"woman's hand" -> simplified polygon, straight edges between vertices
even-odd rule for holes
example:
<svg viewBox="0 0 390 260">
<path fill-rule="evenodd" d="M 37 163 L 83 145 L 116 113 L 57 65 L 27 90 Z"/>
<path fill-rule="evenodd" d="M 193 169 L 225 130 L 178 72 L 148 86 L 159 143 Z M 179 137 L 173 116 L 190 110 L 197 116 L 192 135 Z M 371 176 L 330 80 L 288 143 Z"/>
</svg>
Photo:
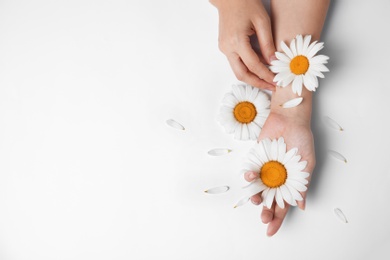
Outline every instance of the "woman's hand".
<svg viewBox="0 0 390 260">
<path fill-rule="evenodd" d="M 270 19 L 268 14 L 260 0 L 209 0 L 215 6 L 216 6 L 219 12 L 219 48 L 227 57 L 233 71 L 238 79 L 258 88 L 272 90 L 276 89 L 273 81 L 274 75 L 264 63 L 270 64 L 271 59 L 273 59 L 275 51 L 275 47 L 272 34 Z M 259 42 L 261 54 L 258 55 L 251 46 L 250 39 L 255 33 Z"/>
<path fill-rule="evenodd" d="M 307 172 L 312 173 L 315 166 L 315 156 L 313 136 L 310 127 L 310 122 L 306 122 L 299 118 L 290 117 L 282 114 L 271 112 L 261 132 L 259 139 L 260 140 L 267 138 L 274 139 L 278 138 L 282 136 L 287 144 L 287 151 L 294 147 L 298 148 L 298 153 L 302 156 L 301 160 L 309 162 L 308 163 L 304 171 Z M 280 228 L 289 208 L 287 203 L 284 209 L 281 208 L 274 202 L 270 210 L 264 206 L 261 215 L 262 223 L 268 224 L 267 233 L 268 237 L 274 235 Z M 248 172 L 244 175 L 246 180 L 250 182 L 260 177 L 259 175 L 253 172 Z M 258 205 L 262 203 L 260 193 L 255 195 L 251 199 L 252 203 Z M 306 192 L 301 193 L 304 200 L 297 202 L 299 208 L 305 209 Z M 311 175 L 308 180 L 310 180 Z"/>
</svg>

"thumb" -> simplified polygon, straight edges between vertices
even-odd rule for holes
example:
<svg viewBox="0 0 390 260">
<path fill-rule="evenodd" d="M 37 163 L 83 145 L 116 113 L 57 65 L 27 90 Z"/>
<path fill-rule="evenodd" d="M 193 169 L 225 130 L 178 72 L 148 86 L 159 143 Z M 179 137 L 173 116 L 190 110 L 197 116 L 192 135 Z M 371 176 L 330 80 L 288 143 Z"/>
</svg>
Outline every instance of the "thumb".
<svg viewBox="0 0 390 260">
<path fill-rule="evenodd" d="M 299 201 L 297 201 L 297 204 L 298 208 L 302 209 L 300 210 L 305 210 L 306 202 L 306 192 L 305 192 L 302 197 L 303 197 L 303 200 Z"/>
<path fill-rule="evenodd" d="M 271 26 L 272 25 L 268 24 L 265 26 L 255 25 L 255 29 L 259 44 L 262 55 L 267 62 L 269 64 L 270 64 L 272 60 L 276 59 L 275 54 L 276 50 L 272 34 Z"/>
</svg>

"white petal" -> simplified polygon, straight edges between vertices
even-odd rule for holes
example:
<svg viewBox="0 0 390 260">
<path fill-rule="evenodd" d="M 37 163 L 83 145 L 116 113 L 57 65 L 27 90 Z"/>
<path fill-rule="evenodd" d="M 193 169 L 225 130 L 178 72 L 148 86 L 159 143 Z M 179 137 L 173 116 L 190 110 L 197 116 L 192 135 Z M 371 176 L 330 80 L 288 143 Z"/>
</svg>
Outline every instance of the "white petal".
<svg viewBox="0 0 390 260">
<path fill-rule="evenodd" d="M 242 172 L 244 173 L 249 171 L 253 171 L 254 172 L 259 173 L 260 169 L 259 167 L 251 162 L 247 162 L 243 163 L 243 168 Z"/>
<path fill-rule="evenodd" d="M 283 53 L 279 52 L 275 52 L 275 55 L 277 58 L 278 59 L 288 64 L 289 64 L 291 60 L 288 56 Z"/>
<path fill-rule="evenodd" d="M 310 59 L 319 51 L 323 48 L 323 43 L 321 42 L 316 44 L 315 44 L 313 48 L 309 51 L 306 57 L 309 59 Z"/>
<path fill-rule="evenodd" d="M 296 55 L 297 56 L 296 41 L 297 40 L 293 39 L 290 44 L 290 48 L 295 58 Z"/>
<path fill-rule="evenodd" d="M 256 194 L 261 192 L 266 189 L 268 188 L 262 183 L 260 179 L 256 179 L 256 180 L 250 183 L 250 184 L 242 188 L 245 190 L 245 194 L 250 197 Z"/>
<path fill-rule="evenodd" d="M 259 158 L 254 151 L 253 148 L 250 151 L 249 155 L 248 153 L 248 160 L 252 163 L 254 164 L 260 169 L 263 164 L 264 164 Z"/>
<path fill-rule="evenodd" d="M 310 175 L 309 173 L 300 171 L 295 171 L 297 172 L 289 172 L 288 175 L 289 179 L 291 177 L 293 179 L 305 179 L 309 177 Z"/>
<path fill-rule="evenodd" d="M 289 76 L 282 80 L 282 87 L 286 87 L 287 86 L 296 78 L 296 75 L 292 73 L 289 75 Z"/>
<path fill-rule="evenodd" d="M 284 157 L 286 152 L 286 145 L 284 141 L 284 138 L 282 137 L 281 136 L 278 140 L 278 156 L 277 161 L 282 162 L 283 162 Z"/>
<path fill-rule="evenodd" d="M 342 211 L 340 210 L 342 209 L 336 208 L 334 210 L 335 215 L 339 218 L 338 219 L 344 223 L 348 223 L 348 221 L 346 217 Z"/>
<path fill-rule="evenodd" d="M 275 75 L 277 76 L 275 76 L 273 81 L 275 82 L 286 79 L 287 78 L 291 75 L 295 76 L 293 75 L 295 74 L 292 74 L 290 70 L 286 70 L 288 71 L 281 72 L 277 74 Z"/>
<path fill-rule="evenodd" d="M 284 207 L 284 203 L 282 194 L 279 188 L 276 188 L 276 190 L 275 199 L 278 206 L 283 209 Z"/>
<path fill-rule="evenodd" d="M 337 152 L 332 150 L 328 150 L 328 153 L 335 158 L 343 162 L 347 163 L 347 159 L 344 156 Z"/>
<path fill-rule="evenodd" d="M 302 195 L 297 190 L 291 186 L 287 184 L 284 185 L 288 188 L 288 189 L 293 197 L 294 200 L 298 201 L 302 201 L 303 199 Z"/>
<path fill-rule="evenodd" d="M 247 124 L 242 124 L 242 127 L 241 140 L 249 140 L 249 130 Z"/>
<path fill-rule="evenodd" d="M 295 206 L 296 204 L 295 200 L 294 200 L 292 195 L 289 190 L 285 185 L 283 185 L 279 187 L 280 189 L 280 191 L 284 200 L 289 204 Z"/>
<path fill-rule="evenodd" d="M 268 138 L 264 139 L 263 139 L 261 143 L 262 143 L 263 147 L 263 148 L 268 159 L 269 160 L 267 161 L 272 160 L 271 153 L 271 147 L 272 141 Z"/>
<path fill-rule="evenodd" d="M 299 76 L 296 76 L 293 82 L 292 87 L 293 92 L 298 94 L 300 97 L 302 93 L 302 89 L 303 79 L 302 75 L 297 75 Z"/>
<path fill-rule="evenodd" d="M 257 140 L 258 134 L 257 136 L 256 129 L 258 129 L 253 126 L 257 126 L 256 127 L 258 126 L 252 122 L 253 123 L 248 124 L 249 136 L 249 140 Z"/>
<path fill-rule="evenodd" d="M 306 55 L 304 56 L 308 57 L 308 54 L 313 48 L 317 43 L 317 41 L 315 41 L 311 43 L 308 47 L 306 51 Z"/>
<path fill-rule="evenodd" d="M 246 86 L 248 85 L 244 84 L 241 84 L 243 85 L 238 85 L 240 86 L 239 91 L 240 89 L 241 97 L 244 99 L 241 101 L 245 101 L 246 99 Z"/>
<path fill-rule="evenodd" d="M 242 139 L 241 138 L 242 129 L 242 125 L 241 123 L 236 126 L 234 138 L 238 140 Z"/>
<path fill-rule="evenodd" d="M 209 155 L 216 156 L 220 156 L 225 155 L 231 152 L 232 150 L 225 148 L 218 148 L 210 150 L 208 152 Z"/>
<path fill-rule="evenodd" d="M 250 97 L 252 93 L 253 87 L 249 85 L 246 85 L 245 88 L 245 100 L 249 100 Z"/>
<path fill-rule="evenodd" d="M 303 48 L 302 53 L 302 55 L 307 56 L 307 50 L 311 40 L 311 35 L 306 35 L 304 38 Z"/>
<path fill-rule="evenodd" d="M 287 45 L 282 41 L 281 43 L 281 47 L 284 53 L 291 59 L 295 56 L 293 54 Z"/>
<path fill-rule="evenodd" d="M 266 204 L 267 208 L 271 209 L 274 198 L 275 197 L 276 189 L 271 188 L 266 195 L 265 202 L 265 206 Z"/>
<path fill-rule="evenodd" d="M 302 35 L 298 35 L 296 38 L 297 42 L 297 55 L 302 55 L 303 49 L 303 39 Z"/>
<path fill-rule="evenodd" d="M 312 68 L 314 70 L 321 72 L 329 72 L 329 70 L 325 65 L 321 64 L 314 64 L 309 67 Z"/>
<path fill-rule="evenodd" d="M 326 77 L 324 75 L 324 74 L 319 71 L 316 70 L 312 68 L 309 68 L 308 73 L 312 74 L 312 75 L 322 78 Z"/>
<path fill-rule="evenodd" d="M 234 95 L 239 102 L 244 101 L 244 97 L 241 96 L 241 92 L 240 89 L 242 85 L 232 85 L 232 90 Z"/>
<path fill-rule="evenodd" d="M 319 55 L 317 56 L 316 56 L 311 59 L 310 60 L 310 64 L 323 64 L 327 63 L 327 59 L 328 61 L 329 57 L 324 55 Z"/>
<path fill-rule="evenodd" d="M 297 148 L 293 148 L 291 149 L 286 153 L 284 158 L 282 164 L 284 164 L 284 165 L 292 159 L 298 151 L 298 149 Z"/>
<path fill-rule="evenodd" d="M 249 97 L 248 96 L 248 101 L 253 102 L 256 98 L 259 92 L 259 89 L 257 88 L 253 88 L 251 93 Z"/>
<path fill-rule="evenodd" d="M 287 184 L 293 188 L 294 188 L 298 191 L 303 192 L 307 190 L 307 187 L 303 184 L 297 181 L 288 179 L 286 181 Z"/>
<path fill-rule="evenodd" d="M 304 185 L 308 184 L 308 180 L 297 177 L 298 178 L 294 178 L 294 176 L 290 176 L 291 174 L 289 176 L 289 179 L 292 181 L 298 182 Z"/>
<path fill-rule="evenodd" d="M 225 93 L 224 99 L 223 97 L 222 103 L 230 108 L 234 108 L 239 102 L 237 99 L 233 94 L 234 93 L 227 93 L 226 95 Z"/>
<path fill-rule="evenodd" d="M 169 119 L 166 121 L 167 125 L 168 125 L 176 129 L 181 130 L 185 130 L 184 126 L 179 123 L 176 121 L 172 119 Z"/>
<path fill-rule="evenodd" d="M 318 86 L 318 81 L 317 81 L 315 76 L 311 75 L 310 73 L 306 73 L 303 78 L 304 84 L 307 90 L 308 89 L 310 91 L 314 91 Z"/>
<path fill-rule="evenodd" d="M 234 208 L 235 208 L 245 205 L 250 199 L 250 197 L 243 197 L 245 198 L 241 198 L 235 205 Z"/>
<path fill-rule="evenodd" d="M 253 122 L 249 124 L 248 123 L 248 127 L 250 135 L 250 139 L 253 140 L 257 140 L 258 137 L 260 133 L 261 129 L 258 124 L 257 124 Z"/>
<path fill-rule="evenodd" d="M 218 194 L 226 192 L 231 188 L 228 186 L 219 186 L 221 187 L 216 187 L 205 190 L 204 192 L 210 194 Z"/>
<path fill-rule="evenodd" d="M 324 121 L 326 124 L 327 125 L 332 128 L 340 131 L 344 131 L 344 129 L 334 120 L 327 116 L 324 116 Z"/>
<path fill-rule="evenodd" d="M 269 68 L 273 73 L 277 73 L 289 71 L 290 70 L 289 66 L 290 65 L 286 63 L 286 64 L 278 66 L 270 66 Z"/>
<path fill-rule="evenodd" d="M 299 172 L 305 169 L 307 165 L 307 161 L 303 161 L 296 163 L 297 162 L 292 162 L 292 160 L 291 160 L 285 164 L 285 166 L 288 172 Z"/>
<path fill-rule="evenodd" d="M 286 103 L 281 104 L 280 106 L 284 108 L 290 108 L 298 106 L 303 100 L 303 98 L 301 97 L 297 98 L 295 98 L 285 102 Z"/>
<path fill-rule="evenodd" d="M 270 104 L 270 101 L 267 95 L 260 91 L 255 99 L 252 103 L 256 106 L 256 110 L 265 109 L 265 108 L 269 108 Z"/>
<path fill-rule="evenodd" d="M 273 60 L 271 63 L 272 66 L 277 67 L 287 67 L 288 69 L 290 62 L 290 61 L 287 62 L 283 60 Z"/>
<path fill-rule="evenodd" d="M 254 148 L 253 151 L 257 156 L 259 159 L 263 164 L 269 160 L 268 156 L 265 150 L 265 148 L 262 142 L 258 143 L 257 143 Z"/>
<path fill-rule="evenodd" d="M 271 144 L 271 152 L 270 150 L 271 160 L 273 161 L 277 161 L 278 157 L 278 143 L 276 139 L 274 139 Z"/>
</svg>

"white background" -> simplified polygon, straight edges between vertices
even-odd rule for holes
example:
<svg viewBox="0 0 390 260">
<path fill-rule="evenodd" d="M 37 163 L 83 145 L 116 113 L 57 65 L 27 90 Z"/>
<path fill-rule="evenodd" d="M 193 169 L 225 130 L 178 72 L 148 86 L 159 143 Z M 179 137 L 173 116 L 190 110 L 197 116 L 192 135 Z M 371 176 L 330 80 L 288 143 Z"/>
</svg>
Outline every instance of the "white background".
<svg viewBox="0 0 390 260">
<path fill-rule="evenodd" d="M 318 161 L 309 193 L 306 212 L 292 209 L 279 233 L 271 238 L 265 236 L 266 226 L 260 222 L 260 208 L 249 204 L 233 210 L 233 206 L 242 195 L 241 184 L 237 176 L 244 158 L 252 143 L 235 141 L 216 122 L 221 99 L 236 80 L 225 58 L 217 48 L 218 11 L 206 1 L 171 0 L 159 1 L 97 1 L 89 0 L 51 1 L 1 1 L 0 6 L 0 260 L 103 259 L 318 259 L 387 259 L 390 242 L 389 206 L 390 178 L 388 153 L 390 128 L 388 114 L 390 41 L 388 32 L 390 1 L 333 1 L 322 40 L 326 43 L 322 53 L 331 57 L 327 74 L 315 96 L 313 123 Z M 232 190 L 224 194 L 207 196 L 202 190 L 219 185 L 230 185 Z M 228 147 L 234 151 L 223 157 L 212 157 L 207 154 L 208 149 Z M 345 128 L 343 133 L 326 126 L 321 119 L 328 115 Z M 164 122 L 172 117 L 186 127 L 185 132 L 170 128 Z M 336 150 L 348 159 L 347 165 L 327 155 L 328 149 Z M 342 209 L 350 223 L 344 224 L 332 213 L 335 207 Z"/>
</svg>

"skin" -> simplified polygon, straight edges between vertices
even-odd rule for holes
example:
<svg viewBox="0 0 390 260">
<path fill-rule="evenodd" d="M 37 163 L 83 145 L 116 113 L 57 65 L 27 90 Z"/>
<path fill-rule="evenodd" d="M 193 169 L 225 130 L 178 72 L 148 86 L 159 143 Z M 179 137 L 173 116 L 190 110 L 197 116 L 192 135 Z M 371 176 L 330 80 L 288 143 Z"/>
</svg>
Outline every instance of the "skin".
<svg viewBox="0 0 390 260">
<path fill-rule="evenodd" d="M 210 0 L 210 3 L 217 7 L 219 14 L 219 48 L 224 53 L 228 60 L 233 71 L 238 79 L 258 88 L 271 90 L 275 90 L 275 84 L 273 81 L 274 75 L 267 67 L 274 58 L 275 49 L 272 32 L 270 18 L 261 1 L 255 0 Z M 251 46 L 250 39 L 255 33 L 258 37 L 261 53 L 257 54 Z"/>
<path fill-rule="evenodd" d="M 271 111 L 269 116 L 265 123 L 258 140 L 269 138 L 273 139 L 283 136 L 287 145 L 287 150 L 296 147 L 298 148 L 298 153 L 302 156 L 302 160 L 306 160 L 309 163 L 304 171 L 312 173 L 315 166 L 315 162 L 314 141 L 311 129 L 312 93 L 304 88 L 302 92 L 303 102 L 297 107 L 285 109 L 279 105 L 298 96 L 292 92 L 291 84 L 285 88 L 276 87 L 273 91 L 271 103 Z M 308 35 L 312 35 L 312 41 L 319 40 L 324 23 L 330 0 L 271 0 L 271 15 L 273 39 L 275 40 L 277 51 L 282 52 L 279 42 L 283 41 L 289 45 L 291 39 L 295 38 L 297 34 Z M 268 225 L 267 230 L 267 235 L 272 236 L 279 230 L 289 209 L 288 204 L 283 210 L 274 203 L 270 210 L 264 206 L 261 213 L 261 219 L 263 223 Z M 228 16 L 229 8 L 237 8 L 241 5 L 235 5 L 231 2 L 245 2 L 245 4 L 262 1 L 254 0 L 243 1 L 241 0 L 214 0 L 215 4 L 220 11 L 220 15 Z M 249 21 L 255 21 L 253 10 L 253 6 L 241 8 L 240 16 L 237 16 L 237 10 L 230 10 L 230 16 L 239 19 L 244 19 L 244 24 Z M 271 59 L 272 44 L 262 44 L 261 37 L 265 34 L 257 33 L 263 57 L 265 54 Z M 230 32 L 223 32 L 220 41 L 233 42 L 236 40 L 226 40 L 225 35 L 240 35 L 237 31 L 237 27 L 233 26 Z M 229 59 L 228 53 L 243 48 L 233 44 L 224 48 L 225 52 Z M 252 181 L 260 176 L 253 172 L 248 172 L 244 174 L 246 181 Z M 258 205 L 261 203 L 261 197 L 259 193 L 250 198 L 253 204 Z M 298 207 L 304 211 L 307 191 L 301 194 L 305 200 L 298 202 Z M 258 18 L 264 22 L 259 28 L 266 28 L 267 24 L 264 19 L 263 11 L 259 11 Z M 229 23 L 219 26 L 224 30 L 229 30 Z M 245 29 L 241 28 L 248 35 L 250 26 Z M 253 84 L 245 79 L 242 80 L 254 86 L 260 87 Z M 220 23 L 226 22 L 225 18 L 221 18 Z M 234 62 L 229 60 L 234 71 Z M 248 66 L 248 73 L 256 74 L 250 70 Z M 269 36 L 266 36 L 265 42 L 269 40 Z M 236 21 L 238 24 L 242 25 L 240 22 Z M 254 54 L 251 59 L 255 59 Z M 311 175 L 308 179 L 310 183 Z M 236 44 L 240 44 L 239 40 Z"/>
</svg>

